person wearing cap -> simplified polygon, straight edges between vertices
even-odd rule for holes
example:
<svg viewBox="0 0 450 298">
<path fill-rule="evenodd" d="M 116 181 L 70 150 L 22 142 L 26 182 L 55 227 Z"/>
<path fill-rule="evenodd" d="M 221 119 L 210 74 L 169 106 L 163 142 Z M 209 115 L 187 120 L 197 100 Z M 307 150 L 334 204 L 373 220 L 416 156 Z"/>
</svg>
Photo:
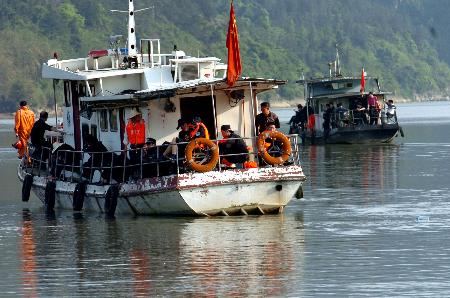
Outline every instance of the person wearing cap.
<svg viewBox="0 0 450 298">
<path fill-rule="evenodd" d="M 128 118 L 129 118 L 126 128 L 128 143 L 130 146 L 130 159 L 133 164 L 140 164 L 140 150 L 144 145 L 146 136 L 145 135 L 145 122 L 142 118 L 142 114 L 138 111 L 133 109 L 130 114 Z"/>
<path fill-rule="evenodd" d="M 266 130 L 267 123 L 271 122 L 275 123 L 276 128 L 280 128 L 280 124 L 278 116 L 274 113 L 270 111 L 270 103 L 268 102 L 264 102 L 260 105 L 261 109 L 261 113 L 256 116 L 255 120 L 255 124 L 257 131 L 258 136 L 261 132 L 262 132 Z"/>
<path fill-rule="evenodd" d="M 221 157 L 222 155 L 221 163 L 229 167 L 236 167 L 236 163 L 240 164 L 246 162 L 248 159 L 248 151 L 247 146 L 244 140 L 237 134 L 231 129 L 230 125 L 221 125 L 221 132 L 223 140 L 219 142 L 219 150 Z"/>
<path fill-rule="evenodd" d="M 18 153 L 18 157 L 21 158 L 26 155 L 28 155 L 28 147 L 27 145 L 29 137 L 35 121 L 35 116 L 33 112 L 27 107 L 27 102 L 23 100 L 19 103 L 20 107 L 15 115 L 15 124 L 14 129 L 16 137 L 20 140 L 21 146 L 17 146 Z"/>
</svg>

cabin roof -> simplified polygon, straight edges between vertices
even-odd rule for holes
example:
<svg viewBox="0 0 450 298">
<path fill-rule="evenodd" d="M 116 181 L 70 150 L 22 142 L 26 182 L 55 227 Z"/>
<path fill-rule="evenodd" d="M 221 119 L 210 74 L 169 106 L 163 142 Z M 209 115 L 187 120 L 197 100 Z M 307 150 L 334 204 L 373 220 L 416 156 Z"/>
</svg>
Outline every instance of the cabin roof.
<svg viewBox="0 0 450 298">
<path fill-rule="evenodd" d="M 326 94 L 315 96 L 307 98 L 311 100 L 330 99 L 334 99 L 351 97 L 358 96 L 367 95 L 370 93 L 366 92 L 362 93 L 358 92 L 344 92 L 346 93 Z M 381 91 L 379 92 L 373 92 L 374 95 L 389 95 L 393 93 L 391 92 L 389 92 Z"/>
<path fill-rule="evenodd" d="M 335 82 L 360 80 L 361 79 L 360 77 L 348 76 L 344 76 L 340 77 L 330 77 L 316 78 L 297 80 L 296 83 L 303 84 L 308 83 L 306 84 L 323 83 Z M 373 79 L 377 80 L 379 78 L 373 77 L 365 77 L 365 80 L 373 80 Z"/>
<path fill-rule="evenodd" d="M 226 79 L 219 79 L 215 78 L 211 79 L 200 79 L 161 85 L 156 85 L 148 89 L 135 92 L 131 94 L 120 94 L 107 96 L 81 97 L 81 101 L 96 104 L 103 104 L 108 103 L 112 104 L 117 103 L 123 103 L 134 104 L 138 101 L 170 97 L 178 95 L 189 94 L 210 91 L 213 85 L 214 91 L 227 90 L 229 91 L 243 89 L 250 89 L 250 84 L 253 91 L 257 93 L 273 89 L 279 86 L 287 83 L 287 81 L 283 80 L 244 77 L 237 81 L 234 86 L 230 87 L 226 84 Z"/>
</svg>

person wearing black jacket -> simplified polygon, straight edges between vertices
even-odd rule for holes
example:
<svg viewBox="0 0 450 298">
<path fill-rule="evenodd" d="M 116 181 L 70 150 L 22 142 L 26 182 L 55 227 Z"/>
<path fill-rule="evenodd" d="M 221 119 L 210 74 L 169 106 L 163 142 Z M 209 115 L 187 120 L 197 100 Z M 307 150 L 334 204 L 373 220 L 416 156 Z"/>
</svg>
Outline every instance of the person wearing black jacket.
<svg viewBox="0 0 450 298">
<path fill-rule="evenodd" d="M 244 140 L 238 135 L 232 131 L 230 125 L 221 125 L 221 133 L 224 139 L 219 142 L 219 151 L 221 156 L 228 155 L 223 157 L 221 162 L 226 165 L 230 166 L 237 163 L 243 163 L 248 160 L 248 151 L 247 146 Z"/>
<path fill-rule="evenodd" d="M 268 122 L 269 123 L 274 123 L 276 127 L 276 128 L 280 128 L 280 124 L 278 116 L 274 113 L 270 111 L 270 103 L 268 102 L 264 102 L 260 104 L 261 108 L 261 113 L 256 116 L 255 119 L 255 125 L 257 129 L 257 133 L 258 135 L 262 132 L 266 130 Z"/>
</svg>

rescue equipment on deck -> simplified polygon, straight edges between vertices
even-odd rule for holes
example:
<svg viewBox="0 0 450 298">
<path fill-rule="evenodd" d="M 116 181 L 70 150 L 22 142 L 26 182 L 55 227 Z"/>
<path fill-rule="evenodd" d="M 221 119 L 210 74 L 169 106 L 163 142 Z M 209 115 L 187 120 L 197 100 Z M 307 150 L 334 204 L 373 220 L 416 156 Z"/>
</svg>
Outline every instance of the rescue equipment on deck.
<svg viewBox="0 0 450 298">
<path fill-rule="evenodd" d="M 290 142 L 288 138 L 282 133 L 278 131 L 265 131 L 259 134 L 257 143 L 258 147 L 258 151 L 260 155 L 264 160 L 266 162 L 271 165 L 277 165 L 282 164 L 287 161 L 292 151 Z M 282 145 L 281 152 L 281 156 L 277 157 L 270 155 L 265 145 L 268 138 L 272 139 L 274 142 L 279 141 Z"/>
<path fill-rule="evenodd" d="M 23 202 L 27 202 L 29 201 L 30 193 L 33 182 L 33 175 L 25 175 L 22 187 L 22 200 Z"/>
<path fill-rule="evenodd" d="M 210 171 L 215 168 L 218 162 L 219 158 L 219 153 L 218 146 L 212 141 L 208 139 L 204 138 L 198 138 L 191 140 L 188 144 L 186 148 L 185 153 L 186 160 L 190 167 L 194 170 L 201 173 Z M 205 150 L 210 150 L 206 154 L 205 158 L 198 162 L 194 160 L 194 150 L 201 149 L 202 145 Z M 202 161 L 208 160 L 210 160 L 205 163 Z"/>
</svg>

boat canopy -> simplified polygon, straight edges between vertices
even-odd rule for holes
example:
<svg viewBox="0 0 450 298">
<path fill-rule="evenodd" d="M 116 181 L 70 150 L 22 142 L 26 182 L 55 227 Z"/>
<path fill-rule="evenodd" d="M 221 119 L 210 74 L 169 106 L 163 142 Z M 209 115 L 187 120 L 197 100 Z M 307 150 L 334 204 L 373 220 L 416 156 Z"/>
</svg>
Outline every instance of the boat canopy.
<svg viewBox="0 0 450 298">
<path fill-rule="evenodd" d="M 250 85 L 255 94 L 260 92 L 277 88 L 279 85 L 283 85 L 288 82 L 284 80 L 254 78 L 243 78 L 237 81 L 233 87 L 229 87 L 226 82 L 226 79 L 216 79 L 201 79 L 182 82 L 169 84 L 165 84 L 161 86 L 152 86 L 152 88 L 127 94 L 121 94 L 105 96 L 82 97 L 79 99 L 83 102 L 94 104 L 99 104 L 124 102 L 128 102 L 131 104 L 141 101 L 171 97 L 184 94 L 185 90 L 188 93 L 192 93 L 192 88 L 195 88 L 197 93 L 210 91 L 212 85 L 215 91 L 230 91 L 242 89 L 249 89 Z"/>
</svg>

